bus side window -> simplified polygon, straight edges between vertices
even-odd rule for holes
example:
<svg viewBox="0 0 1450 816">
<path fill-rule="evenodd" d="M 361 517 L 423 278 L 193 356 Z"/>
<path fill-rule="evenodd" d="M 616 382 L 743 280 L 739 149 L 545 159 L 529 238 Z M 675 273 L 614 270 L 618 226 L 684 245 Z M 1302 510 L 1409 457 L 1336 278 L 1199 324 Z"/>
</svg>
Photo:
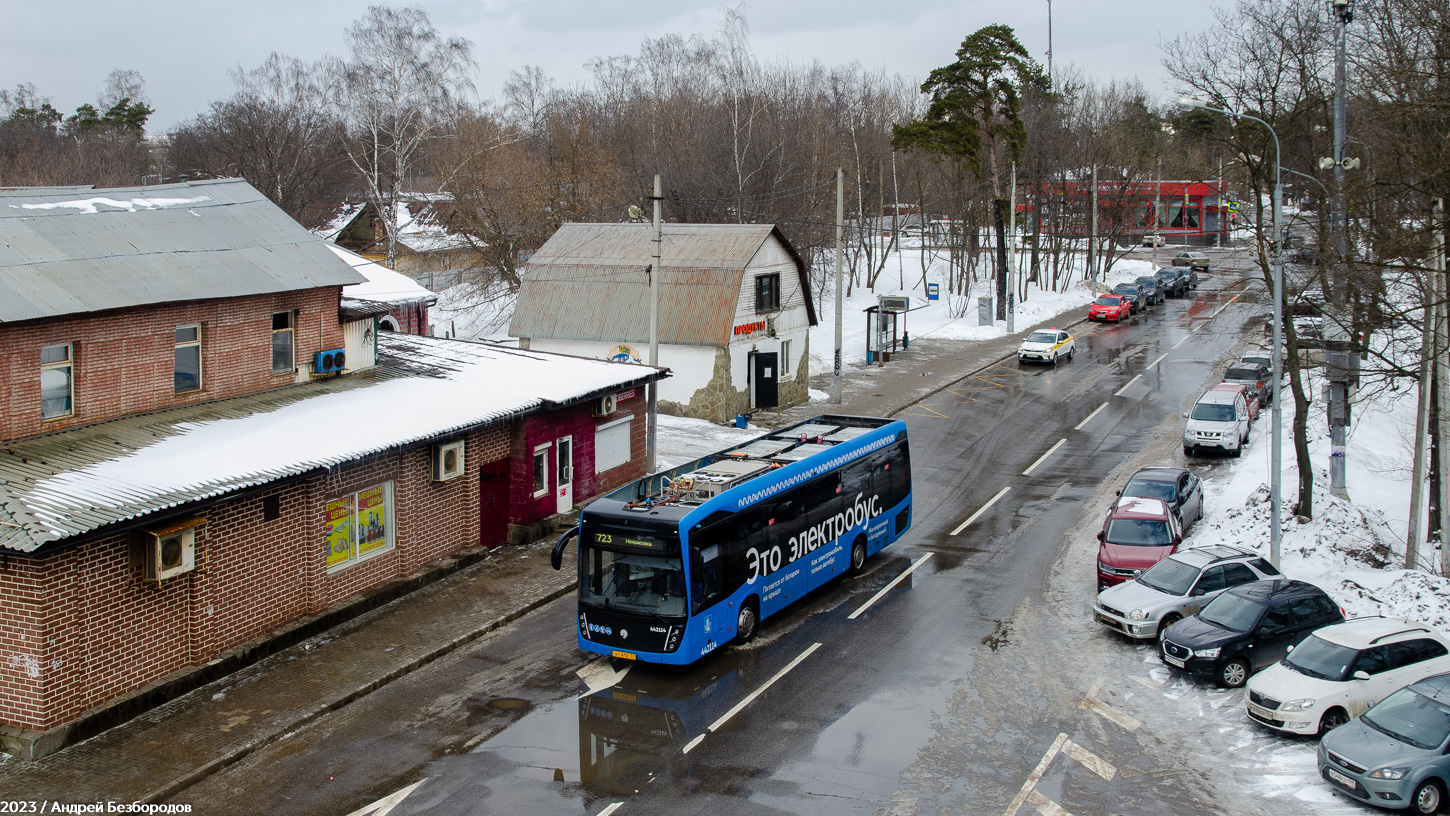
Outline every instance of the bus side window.
<svg viewBox="0 0 1450 816">
<path fill-rule="evenodd" d="M 699 544 L 691 547 L 692 555 L 691 570 L 691 589 L 690 593 L 692 612 L 697 613 L 713 605 L 723 598 L 725 582 L 725 559 L 721 540 L 722 536 L 712 536 L 707 533 L 700 536 Z"/>
<path fill-rule="evenodd" d="M 888 507 L 893 507 L 906 499 L 910 491 L 910 467 L 908 447 L 902 444 L 894 447 L 890 450 L 888 462 L 891 479 L 891 488 L 888 500 Z"/>
<path fill-rule="evenodd" d="M 772 503 L 767 529 L 770 544 L 781 548 L 784 558 L 789 558 L 790 554 L 789 540 L 806 529 L 808 521 L 805 510 L 805 489 L 795 488 L 781 494 Z"/>
<path fill-rule="evenodd" d="M 840 471 L 842 482 L 842 495 L 847 502 L 854 500 L 857 494 L 865 494 L 869 497 L 871 490 L 871 467 L 869 461 L 858 461 L 847 466 Z"/>
</svg>

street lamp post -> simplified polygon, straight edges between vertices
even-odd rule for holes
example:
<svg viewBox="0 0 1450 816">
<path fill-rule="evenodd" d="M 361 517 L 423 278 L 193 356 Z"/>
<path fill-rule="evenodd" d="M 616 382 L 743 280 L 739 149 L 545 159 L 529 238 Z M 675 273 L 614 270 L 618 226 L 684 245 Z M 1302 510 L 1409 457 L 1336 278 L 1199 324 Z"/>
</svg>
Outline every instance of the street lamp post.
<svg viewBox="0 0 1450 816">
<path fill-rule="evenodd" d="M 1201 100 L 1184 97 L 1179 100 L 1179 107 L 1186 109 L 1197 108 L 1235 118 L 1249 119 L 1264 126 L 1275 140 L 1275 177 L 1272 208 L 1273 232 L 1275 252 L 1273 279 L 1272 419 L 1271 470 L 1271 497 L 1270 561 L 1277 568 L 1280 563 L 1281 536 L 1282 402 L 1281 398 L 1283 330 L 1282 300 L 1283 270 L 1281 155 L 1279 140 L 1277 134 L 1269 123 L 1252 115 L 1211 107 Z"/>
</svg>

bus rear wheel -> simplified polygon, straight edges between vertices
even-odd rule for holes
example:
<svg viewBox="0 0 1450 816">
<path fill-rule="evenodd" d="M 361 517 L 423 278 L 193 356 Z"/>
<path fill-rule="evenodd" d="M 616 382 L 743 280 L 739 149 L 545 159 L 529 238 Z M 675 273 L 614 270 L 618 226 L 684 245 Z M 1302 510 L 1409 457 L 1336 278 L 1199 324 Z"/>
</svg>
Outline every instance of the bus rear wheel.
<svg viewBox="0 0 1450 816">
<path fill-rule="evenodd" d="M 744 602 L 740 609 L 737 624 L 737 640 L 742 643 L 748 643 L 753 639 L 756 633 L 758 622 L 758 616 L 753 599 Z"/>
<path fill-rule="evenodd" d="M 854 573 L 859 573 L 863 568 L 866 557 L 866 543 L 864 537 L 858 537 L 853 543 L 851 551 L 849 572 Z"/>
</svg>

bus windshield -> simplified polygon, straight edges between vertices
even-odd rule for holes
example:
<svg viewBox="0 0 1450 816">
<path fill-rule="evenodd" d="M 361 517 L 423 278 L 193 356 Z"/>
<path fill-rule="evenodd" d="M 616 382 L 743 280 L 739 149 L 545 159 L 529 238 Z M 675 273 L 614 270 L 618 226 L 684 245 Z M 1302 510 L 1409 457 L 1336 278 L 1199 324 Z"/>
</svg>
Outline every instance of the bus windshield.
<svg viewBox="0 0 1450 816">
<path fill-rule="evenodd" d="M 686 611 L 684 592 L 685 581 L 681 558 L 618 552 L 589 546 L 585 551 L 581 584 L 581 601 L 613 608 L 650 613 L 665 616 L 683 616 Z"/>
</svg>

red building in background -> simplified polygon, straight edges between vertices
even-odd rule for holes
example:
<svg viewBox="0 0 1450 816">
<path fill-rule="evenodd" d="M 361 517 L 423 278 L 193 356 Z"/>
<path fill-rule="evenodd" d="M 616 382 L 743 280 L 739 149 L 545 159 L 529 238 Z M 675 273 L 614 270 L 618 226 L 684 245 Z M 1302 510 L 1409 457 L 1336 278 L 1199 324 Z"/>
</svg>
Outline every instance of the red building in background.
<svg viewBox="0 0 1450 816">
<path fill-rule="evenodd" d="M 1169 243 L 1208 245 L 1226 242 L 1229 230 L 1236 225 L 1237 214 L 1219 182 L 1189 181 L 1128 182 L 1100 178 L 1097 183 L 1098 235 L 1115 237 L 1124 241 L 1138 241 L 1145 234 L 1157 232 Z M 1041 232 L 1063 236 L 1087 238 L 1091 232 L 1092 183 L 1075 180 L 1047 185 L 1040 200 L 1018 206 L 1030 219 L 1037 205 L 1041 207 Z"/>
</svg>

